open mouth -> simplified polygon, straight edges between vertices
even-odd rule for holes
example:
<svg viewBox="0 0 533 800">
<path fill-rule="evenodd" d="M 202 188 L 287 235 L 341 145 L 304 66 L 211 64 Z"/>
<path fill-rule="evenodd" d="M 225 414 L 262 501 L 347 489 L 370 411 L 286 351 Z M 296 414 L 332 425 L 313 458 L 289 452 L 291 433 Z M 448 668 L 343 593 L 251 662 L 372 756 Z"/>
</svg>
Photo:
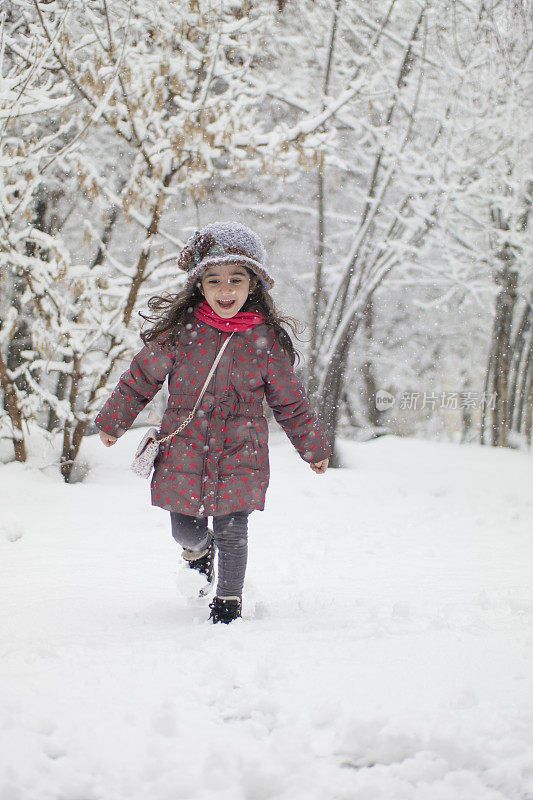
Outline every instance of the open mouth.
<svg viewBox="0 0 533 800">
<path fill-rule="evenodd" d="M 235 301 L 236 300 L 230 300 L 224 301 L 218 300 L 217 302 L 221 308 L 225 309 L 229 309 L 234 305 Z"/>
</svg>

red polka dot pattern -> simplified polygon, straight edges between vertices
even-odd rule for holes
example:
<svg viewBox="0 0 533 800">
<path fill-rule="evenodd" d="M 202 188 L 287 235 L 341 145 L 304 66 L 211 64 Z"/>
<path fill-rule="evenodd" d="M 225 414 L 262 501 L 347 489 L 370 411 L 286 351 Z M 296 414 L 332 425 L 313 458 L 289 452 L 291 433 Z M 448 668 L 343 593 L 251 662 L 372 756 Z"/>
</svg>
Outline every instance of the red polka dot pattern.
<svg viewBox="0 0 533 800">
<path fill-rule="evenodd" d="M 243 332 L 235 333 L 224 353 L 193 420 L 181 434 L 162 444 L 155 463 L 151 486 L 152 504 L 166 509 L 199 516 L 220 515 L 241 510 L 263 510 L 269 480 L 268 425 L 263 413 L 263 398 L 272 407 L 274 415 L 303 459 L 308 462 L 317 462 L 331 455 L 330 448 L 307 397 L 302 383 L 295 374 L 285 352 L 276 341 L 271 327 L 262 324 Z M 159 433 L 165 435 L 178 428 L 193 407 L 218 350 L 227 335 L 195 318 L 184 328 L 177 346 L 164 341 L 147 345 L 134 358 L 95 420 L 97 428 L 117 437 L 129 428 L 138 414 L 168 379 L 169 398 Z"/>
</svg>

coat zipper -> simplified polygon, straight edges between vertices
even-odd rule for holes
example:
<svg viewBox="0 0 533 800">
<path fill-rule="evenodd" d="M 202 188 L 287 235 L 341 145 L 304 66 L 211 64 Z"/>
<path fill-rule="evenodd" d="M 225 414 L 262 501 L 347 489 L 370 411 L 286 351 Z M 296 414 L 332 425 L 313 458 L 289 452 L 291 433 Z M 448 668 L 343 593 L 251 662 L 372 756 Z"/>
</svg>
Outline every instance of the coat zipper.
<svg viewBox="0 0 533 800">
<path fill-rule="evenodd" d="M 207 449 L 204 450 L 204 458 L 202 470 L 200 489 L 200 495 L 199 512 L 200 514 L 204 513 L 203 503 L 204 504 L 205 483 L 204 479 L 207 466 L 207 459 L 209 451 L 209 443 L 213 410 L 212 408 L 208 414 L 208 424 L 206 430 L 206 437 Z M 217 354 L 220 347 L 222 331 L 219 331 L 216 352 Z M 211 380 L 216 381 L 216 370 Z"/>
</svg>

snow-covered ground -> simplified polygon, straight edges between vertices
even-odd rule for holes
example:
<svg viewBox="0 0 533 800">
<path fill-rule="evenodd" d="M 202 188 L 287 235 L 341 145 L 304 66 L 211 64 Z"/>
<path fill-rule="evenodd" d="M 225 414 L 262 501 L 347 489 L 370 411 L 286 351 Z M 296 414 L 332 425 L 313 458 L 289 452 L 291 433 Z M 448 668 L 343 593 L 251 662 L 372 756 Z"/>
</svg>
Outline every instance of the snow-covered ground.
<svg viewBox="0 0 533 800">
<path fill-rule="evenodd" d="M 317 477 L 295 453 L 281 432 L 271 435 L 272 474 L 266 510 L 250 517 L 250 553 L 242 619 L 229 626 L 208 624 L 207 600 L 194 599 L 193 576 L 178 566 L 178 551 L 171 538 L 168 514 L 149 505 L 148 484 L 127 471 L 129 460 L 140 434 L 137 429 L 107 451 L 94 436 L 83 447 L 91 469 L 85 481 L 66 487 L 36 448 L 29 465 L 0 465 L 0 800 L 524 800 L 533 798 L 533 458 L 520 452 L 386 437 L 365 444 L 341 443 L 347 467 Z"/>
</svg>

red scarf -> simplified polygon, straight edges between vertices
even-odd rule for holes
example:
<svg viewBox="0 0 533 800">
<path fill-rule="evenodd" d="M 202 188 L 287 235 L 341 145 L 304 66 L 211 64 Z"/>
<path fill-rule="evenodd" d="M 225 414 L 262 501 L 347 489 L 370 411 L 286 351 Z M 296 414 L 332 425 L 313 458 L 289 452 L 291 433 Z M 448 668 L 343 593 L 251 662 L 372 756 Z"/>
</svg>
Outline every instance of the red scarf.
<svg viewBox="0 0 533 800">
<path fill-rule="evenodd" d="M 195 308 L 195 316 L 202 322 L 206 323 L 219 330 L 226 332 L 242 332 L 261 324 L 265 321 L 262 314 L 253 312 L 238 312 L 232 317 L 228 319 L 223 318 L 218 315 L 205 300 Z"/>
</svg>

